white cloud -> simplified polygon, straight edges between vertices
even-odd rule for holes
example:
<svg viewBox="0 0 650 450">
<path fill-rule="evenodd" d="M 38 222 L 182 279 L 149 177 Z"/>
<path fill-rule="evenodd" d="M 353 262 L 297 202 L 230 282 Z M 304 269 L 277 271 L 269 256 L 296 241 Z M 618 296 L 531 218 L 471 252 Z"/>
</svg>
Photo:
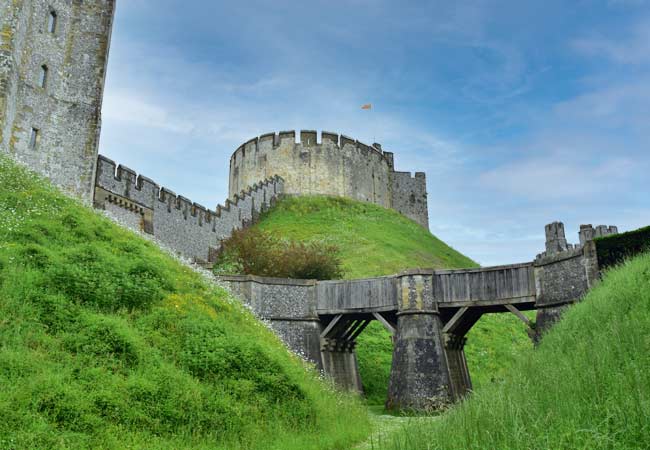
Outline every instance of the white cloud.
<svg viewBox="0 0 650 450">
<path fill-rule="evenodd" d="M 645 64 L 650 62 L 650 20 L 646 19 L 641 21 L 634 27 L 629 35 L 623 38 L 613 38 L 608 36 L 596 35 L 587 36 L 576 39 L 571 42 L 572 47 L 577 51 L 587 56 L 604 57 L 616 63 L 625 64 Z"/>
<path fill-rule="evenodd" d="M 102 109 L 103 120 L 106 120 L 138 125 L 149 128 L 160 129 L 175 133 L 184 134 L 191 133 L 194 129 L 194 124 L 171 112 L 169 108 L 154 103 L 140 97 L 135 92 L 108 90 L 104 98 Z"/>
<path fill-rule="evenodd" d="M 629 178 L 629 173 L 635 170 L 635 164 L 632 160 L 617 158 L 611 158 L 599 164 L 594 164 L 590 161 L 576 162 L 571 162 L 561 155 L 556 154 L 541 158 L 534 158 L 507 164 L 481 174 L 479 182 L 482 187 L 505 193 L 510 196 L 519 197 L 524 197 L 532 201 L 543 201 L 550 202 L 558 200 L 569 201 L 595 197 L 611 190 L 612 186 L 621 185 Z"/>
</svg>

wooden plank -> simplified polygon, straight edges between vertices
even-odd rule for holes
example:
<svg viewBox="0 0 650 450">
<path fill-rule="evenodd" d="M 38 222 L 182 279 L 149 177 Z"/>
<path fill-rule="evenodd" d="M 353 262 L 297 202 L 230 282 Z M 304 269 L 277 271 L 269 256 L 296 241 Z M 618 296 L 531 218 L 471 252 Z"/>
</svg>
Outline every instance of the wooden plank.
<svg viewBox="0 0 650 450">
<path fill-rule="evenodd" d="M 343 316 L 343 314 L 339 314 L 332 320 L 321 334 L 320 337 L 322 339 L 326 338 L 329 333 L 337 324 Z"/>
<path fill-rule="evenodd" d="M 474 307 L 491 306 L 500 305 L 504 306 L 507 304 L 535 304 L 536 298 L 533 296 L 524 296 L 520 297 L 501 299 L 488 299 L 472 301 L 462 301 L 445 302 L 438 303 L 438 308 L 465 307 Z"/>
<path fill-rule="evenodd" d="M 521 320 L 528 326 L 530 327 L 530 320 L 520 311 L 513 305 L 509 304 L 504 307 L 509 311 L 515 315 Z"/>
<path fill-rule="evenodd" d="M 349 322 L 346 327 L 344 331 L 338 338 L 346 340 L 352 340 L 350 339 L 349 339 L 355 332 L 363 323 L 365 321 L 357 319 L 354 319 Z"/>
<path fill-rule="evenodd" d="M 462 317 L 469 308 L 467 307 L 464 307 L 460 308 L 443 328 L 443 333 L 448 333 L 456 327 L 460 321 Z"/>
<path fill-rule="evenodd" d="M 365 320 L 360 327 L 358 327 L 349 339 L 350 342 L 355 341 L 358 336 L 364 331 L 366 327 L 370 324 L 371 320 Z"/>
<path fill-rule="evenodd" d="M 375 319 L 379 321 L 393 336 L 396 334 L 396 329 L 380 314 L 376 312 L 371 313 Z"/>
</svg>

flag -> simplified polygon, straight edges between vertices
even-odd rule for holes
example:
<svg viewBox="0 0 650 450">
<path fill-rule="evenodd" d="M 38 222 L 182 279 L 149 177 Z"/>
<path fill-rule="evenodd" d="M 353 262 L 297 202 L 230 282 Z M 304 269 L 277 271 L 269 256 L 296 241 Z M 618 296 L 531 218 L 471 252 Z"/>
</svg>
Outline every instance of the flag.
<svg viewBox="0 0 650 450">
<path fill-rule="evenodd" d="M 363 105 L 362 105 L 361 109 L 366 110 L 370 110 L 372 108 L 372 104 L 365 104 Z"/>
</svg>

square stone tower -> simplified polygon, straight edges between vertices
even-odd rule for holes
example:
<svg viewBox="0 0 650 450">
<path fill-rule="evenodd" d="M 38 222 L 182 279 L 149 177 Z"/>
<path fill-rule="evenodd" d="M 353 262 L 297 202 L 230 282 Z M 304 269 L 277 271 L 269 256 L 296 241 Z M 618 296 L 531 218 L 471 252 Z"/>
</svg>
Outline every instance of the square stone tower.
<svg viewBox="0 0 650 450">
<path fill-rule="evenodd" d="M 115 0 L 0 0 L 0 150 L 44 175 L 67 192 L 90 202 L 92 196 L 101 122 L 101 106 L 115 5 Z"/>
</svg>

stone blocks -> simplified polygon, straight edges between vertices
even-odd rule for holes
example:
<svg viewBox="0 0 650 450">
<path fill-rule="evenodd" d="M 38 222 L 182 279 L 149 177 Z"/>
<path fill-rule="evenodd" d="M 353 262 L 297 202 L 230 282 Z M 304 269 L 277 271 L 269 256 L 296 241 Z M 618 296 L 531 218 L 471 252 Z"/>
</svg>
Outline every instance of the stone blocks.
<svg viewBox="0 0 650 450">
<path fill-rule="evenodd" d="M 96 157 L 99 139 L 101 106 L 115 4 L 114 0 L 67 1 L 63 0 L 24 0 L 2 2 L 0 8 L 0 150 L 45 176 L 65 191 L 90 203 L 93 195 Z M 56 27 L 47 28 L 51 10 L 56 12 Z"/>
</svg>

